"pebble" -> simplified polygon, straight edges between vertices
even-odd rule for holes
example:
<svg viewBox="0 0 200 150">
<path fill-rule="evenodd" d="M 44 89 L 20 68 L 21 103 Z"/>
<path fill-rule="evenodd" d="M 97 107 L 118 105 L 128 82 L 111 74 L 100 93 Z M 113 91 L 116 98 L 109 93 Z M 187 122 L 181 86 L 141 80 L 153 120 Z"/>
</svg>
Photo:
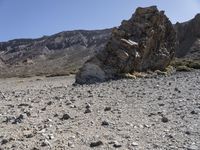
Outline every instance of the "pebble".
<svg viewBox="0 0 200 150">
<path fill-rule="evenodd" d="M 88 102 L 86 105 L 86 109 L 92 108 L 91 107 L 91 106 Z"/>
<path fill-rule="evenodd" d="M 46 141 L 42 142 L 41 146 L 43 147 L 48 146 L 52 147 L 51 146 L 49 142 L 50 141 L 45 140 Z"/>
<path fill-rule="evenodd" d="M 25 137 L 27 138 L 31 138 L 35 136 L 32 134 L 26 134 Z"/>
<path fill-rule="evenodd" d="M 64 103 L 67 105 L 71 105 L 73 103 L 69 100 Z"/>
<path fill-rule="evenodd" d="M 40 110 L 44 111 L 46 110 L 46 107 L 45 107 Z"/>
<path fill-rule="evenodd" d="M 115 141 L 113 147 L 118 148 L 123 146 L 117 141 Z"/>
<path fill-rule="evenodd" d="M 190 131 L 186 131 L 185 134 L 190 135 L 191 135 L 191 132 Z"/>
<path fill-rule="evenodd" d="M 90 147 L 95 147 L 103 145 L 103 142 L 101 141 L 95 141 L 97 142 L 92 142 L 90 143 Z"/>
<path fill-rule="evenodd" d="M 45 142 L 42 142 L 41 145 L 43 147 L 47 146 L 49 145 Z"/>
<path fill-rule="evenodd" d="M 111 107 L 105 107 L 104 111 L 111 111 Z"/>
<path fill-rule="evenodd" d="M 76 105 L 70 105 L 70 108 L 76 108 Z"/>
<path fill-rule="evenodd" d="M 198 146 L 194 145 L 192 145 L 188 147 L 187 150 L 199 150 Z"/>
<path fill-rule="evenodd" d="M 50 101 L 46 104 L 48 105 L 52 105 L 53 103 L 54 102 Z"/>
<path fill-rule="evenodd" d="M 191 112 L 192 115 L 197 114 L 199 114 L 194 110 L 192 111 Z"/>
<path fill-rule="evenodd" d="M 132 142 L 131 145 L 133 146 L 137 146 L 140 145 L 136 142 Z"/>
<path fill-rule="evenodd" d="M 54 139 L 55 138 L 53 134 L 49 134 L 48 137 L 50 140 Z"/>
<path fill-rule="evenodd" d="M 72 142 L 68 142 L 68 146 L 72 148 L 76 147 L 75 146 Z"/>
<path fill-rule="evenodd" d="M 90 113 L 92 112 L 90 108 L 86 108 L 85 113 L 84 111 L 85 114 Z"/>
<path fill-rule="evenodd" d="M 15 119 L 14 120 L 12 123 L 12 124 L 16 124 L 21 123 L 24 118 L 24 116 L 25 115 L 21 114 Z"/>
<path fill-rule="evenodd" d="M 109 124 L 109 122 L 105 120 L 106 121 L 103 121 L 101 125 L 104 126 L 108 126 Z"/>
<path fill-rule="evenodd" d="M 170 120 L 166 117 L 162 117 L 161 121 L 164 123 L 170 122 L 168 121 Z"/>
<path fill-rule="evenodd" d="M 64 114 L 61 119 L 62 120 L 67 120 L 71 118 L 68 114 Z"/>
<path fill-rule="evenodd" d="M 1 145 L 7 144 L 8 142 L 8 140 L 7 139 L 4 139 L 1 141 Z"/>
</svg>

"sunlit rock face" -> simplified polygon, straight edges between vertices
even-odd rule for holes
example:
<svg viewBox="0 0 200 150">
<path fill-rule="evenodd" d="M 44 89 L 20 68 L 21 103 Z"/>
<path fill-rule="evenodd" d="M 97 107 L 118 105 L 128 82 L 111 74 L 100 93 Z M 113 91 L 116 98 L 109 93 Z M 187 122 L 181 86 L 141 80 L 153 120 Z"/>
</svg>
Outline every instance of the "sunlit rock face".
<svg viewBox="0 0 200 150">
<path fill-rule="evenodd" d="M 143 8 L 137 8 L 136 12 L 132 16 L 129 20 L 122 21 L 121 26 L 113 29 L 111 37 L 108 42 L 104 50 L 92 58 L 87 61 L 80 70 L 76 76 L 76 82 L 80 84 L 89 83 L 102 82 L 113 78 L 121 73 L 130 73 L 134 71 L 158 70 L 162 70 L 167 67 L 174 56 L 175 52 L 176 40 L 176 34 L 172 24 L 166 16 L 163 11 L 159 11 L 155 5 L 151 7 Z"/>
</svg>

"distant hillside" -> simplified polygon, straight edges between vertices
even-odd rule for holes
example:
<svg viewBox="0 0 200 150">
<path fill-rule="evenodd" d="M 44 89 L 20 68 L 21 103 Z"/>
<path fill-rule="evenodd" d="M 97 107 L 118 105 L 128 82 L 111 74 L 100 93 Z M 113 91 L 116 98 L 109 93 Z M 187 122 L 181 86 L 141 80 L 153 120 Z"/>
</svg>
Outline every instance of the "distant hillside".
<svg viewBox="0 0 200 150">
<path fill-rule="evenodd" d="M 51 36 L 47 36 L 37 39 L 18 39 L 0 43 L 0 77 L 22 76 L 43 75 L 48 75 L 67 74 L 71 72 L 75 72 L 86 60 L 92 56 L 97 52 L 103 49 L 110 36 L 111 30 L 113 29 L 104 29 L 106 30 L 101 30 L 87 31 L 83 30 L 71 31 L 62 32 Z"/>
<path fill-rule="evenodd" d="M 187 22 L 183 23 L 177 23 L 175 26 L 176 31 L 177 29 L 177 34 L 179 42 L 179 46 L 177 50 L 176 51 L 176 56 L 179 57 L 189 58 L 194 59 L 199 59 L 200 61 L 200 14 L 197 14 L 193 19 Z"/>
</svg>

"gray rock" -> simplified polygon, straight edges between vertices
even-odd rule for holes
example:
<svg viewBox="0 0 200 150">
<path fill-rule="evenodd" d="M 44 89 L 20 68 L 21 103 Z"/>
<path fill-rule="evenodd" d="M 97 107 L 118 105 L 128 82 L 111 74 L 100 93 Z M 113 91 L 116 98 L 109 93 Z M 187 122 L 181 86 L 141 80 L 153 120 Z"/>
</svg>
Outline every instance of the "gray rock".
<svg viewBox="0 0 200 150">
<path fill-rule="evenodd" d="M 83 84 L 87 83 L 88 84 L 98 82 L 102 82 L 107 80 L 112 79 L 121 74 L 131 73 L 134 71 L 161 70 L 163 70 L 167 67 L 174 56 L 176 44 L 176 34 L 171 23 L 168 18 L 164 15 L 163 11 L 160 11 L 154 6 L 150 7 L 144 8 L 138 8 L 131 18 L 131 19 L 127 21 L 122 21 L 121 27 L 113 29 L 111 37 L 106 46 L 105 49 L 95 56 L 87 61 L 79 71 L 76 76 L 76 83 Z"/>
<path fill-rule="evenodd" d="M 103 121 L 101 125 L 104 126 L 108 126 L 109 124 L 109 122 L 105 120 L 106 121 Z"/>
<path fill-rule="evenodd" d="M 133 147 L 140 145 L 136 142 L 133 142 L 132 141 L 131 146 L 135 146 Z"/>
<path fill-rule="evenodd" d="M 170 122 L 168 121 L 170 120 L 166 117 L 162 117 L 161 121 L 164 123 Z"/>
<path fill-rule="evenodd" d="M 199 147 L 195 145 L 192 145 L 188 147 L 187 150 L 199 150 Z"/>
<path fill-rule="evenodd" d="M 60 119 L 63 120 L 67 120 L 71 118 L 68 114 L 63 114 L 62 118 Z"/>
<path fill-rule="evenodd" d="M 86 108 L 85 113 L 84 111 L 85 114 L 90 113 L 92 112 L 90 108 Z"/>
<path fill-rule="evenodd" d="M 111 111 L 111 107 L 105 107 L 104 111 Z"/>
<path fill-rule="evenodd" d="M 2 139 L 1 144 L 2 145 L 7 144 L 9 141 L 6 139 Z"/>
<path fill-rule="evenodd" d="M 118 148 L 123 146 L 117 141 L 115 141 L 113 147 Z"/>
<path fill-rule="evenodd" d="M 95 141 L 97 142 L 92 142 L 90 143 L 90 147 L 95 147 L 103 145 L 103 142 L 101 141 Z"/>
</svg>

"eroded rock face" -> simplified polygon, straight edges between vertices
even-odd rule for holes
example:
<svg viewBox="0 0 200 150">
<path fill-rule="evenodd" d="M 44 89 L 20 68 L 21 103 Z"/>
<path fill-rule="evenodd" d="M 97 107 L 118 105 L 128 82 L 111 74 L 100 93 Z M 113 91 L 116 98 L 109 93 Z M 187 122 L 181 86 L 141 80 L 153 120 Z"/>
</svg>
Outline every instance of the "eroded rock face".
<svg viewBox="0 0 200 150">
<path fill-rule="evenodd" d="M 197 14 L 193 19 L 187 22 L 181 23 L 177 23 L 175 26 L 175 28 L 177 32 L 178 37 L 179 45 L 176 51 L 176 57 L 181 57 L 193 59 L 200 59 L 200 14 Z"/>
<path fill-rule="evenodd" d="M 122 21 L 121 27 L 113 29 L 111 37 L 106 46 L 104 50 L 86 62 L 79 72 L 76 77 L 76 82 L 81 84 L 88 83 L 101 82 L 112 78 L 121 73 L 129 73 L 135 71 L 158 70 L 156 69 L 162 70 L 167 67 L 174 56 L 176 43 L 176 34 L 171 23 L 167 17 L 165 16 L 163 11 L 159 11 L 155 6 L 144 8 L 138 8 L 131 18 L 131 19 L 127 21 Z"/>
</svg>

